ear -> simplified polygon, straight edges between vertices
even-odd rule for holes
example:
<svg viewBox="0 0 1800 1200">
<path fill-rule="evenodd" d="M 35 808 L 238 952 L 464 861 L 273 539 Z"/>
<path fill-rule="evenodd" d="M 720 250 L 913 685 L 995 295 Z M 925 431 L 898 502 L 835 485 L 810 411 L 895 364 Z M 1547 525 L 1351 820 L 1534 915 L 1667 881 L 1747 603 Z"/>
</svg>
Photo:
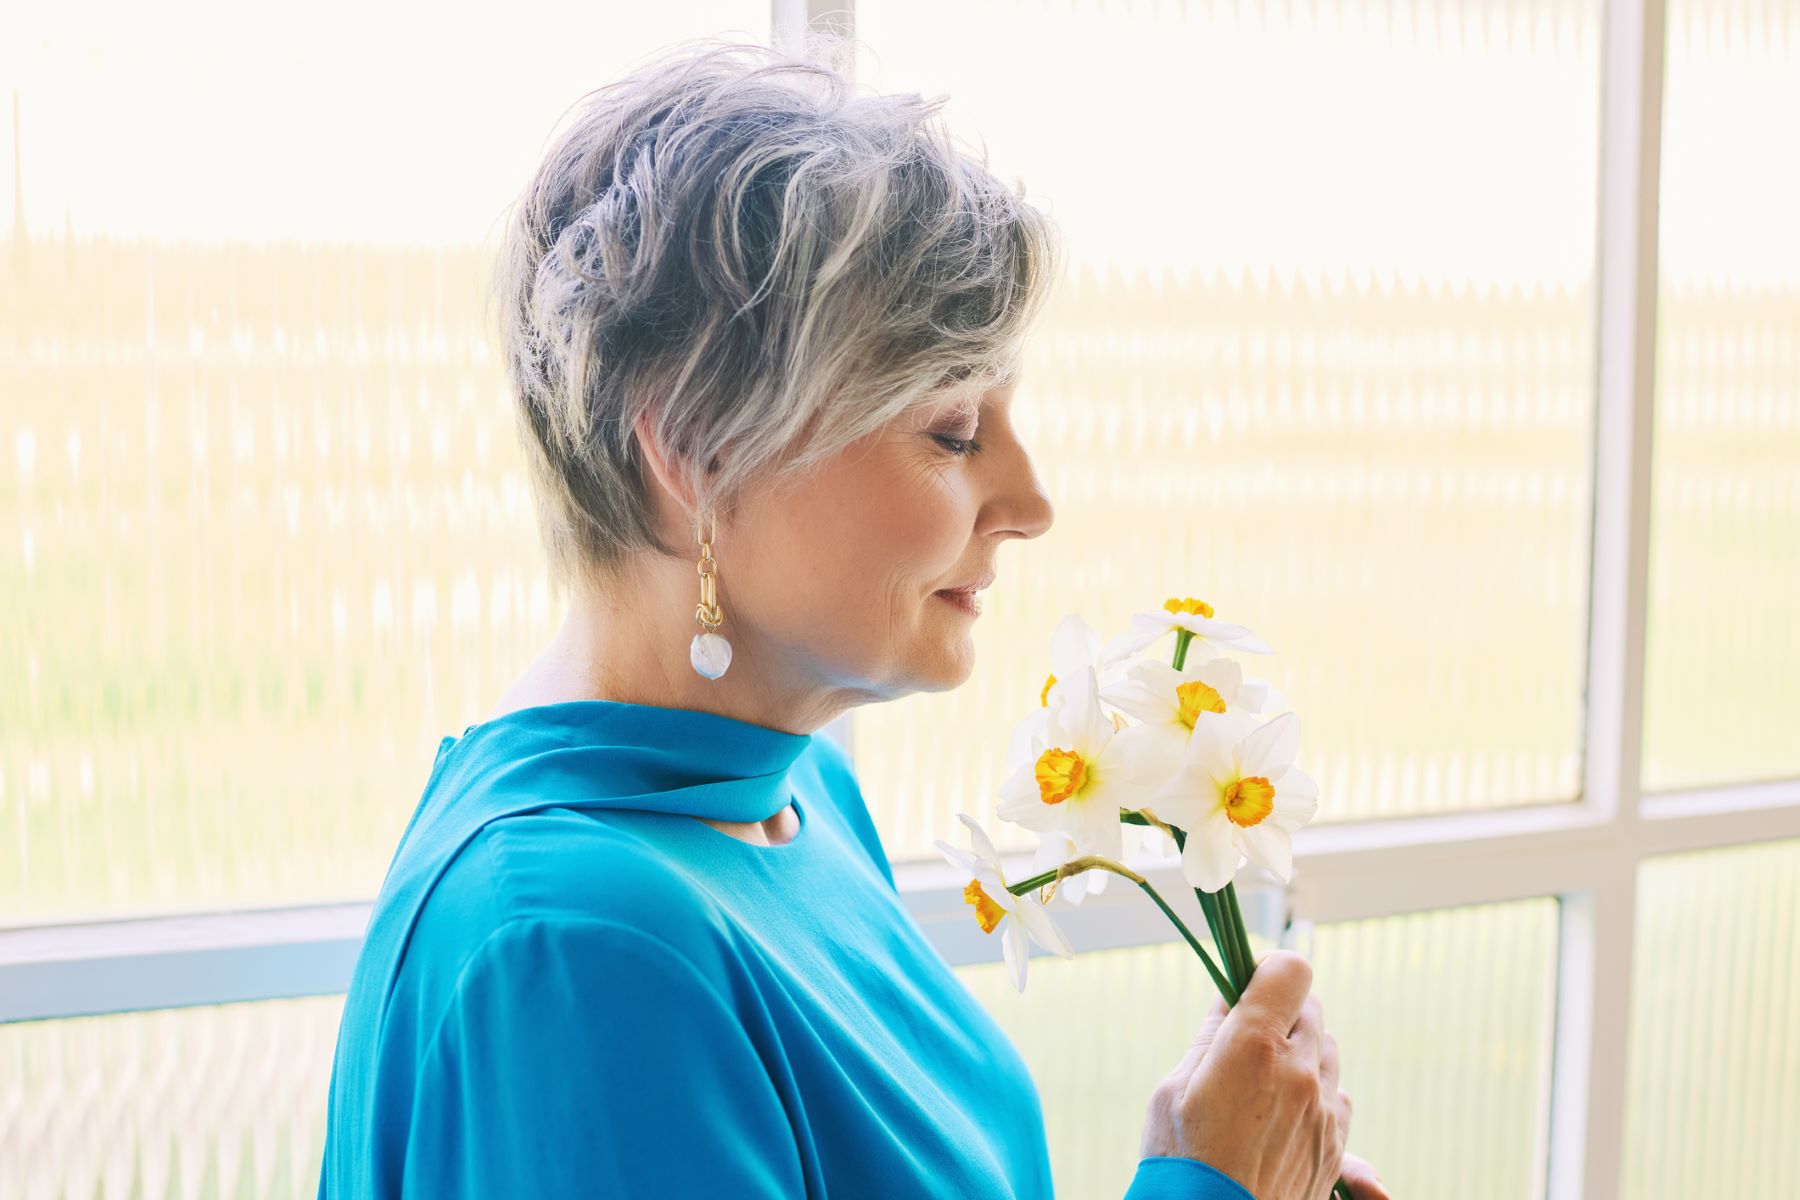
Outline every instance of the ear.
<svg viewBox="0 0 1800 1200">
<path fill-rule="evenodd" d="M 663 447 L 656 442 L 650 431 L 649 413 L 640 413 L 633 426 L 635 436 L 650 474 L 663 491 L 679 508 L 689 524 L 696 518 L 692 494 L 670 465 L 670 460 Z"/>
</svg>

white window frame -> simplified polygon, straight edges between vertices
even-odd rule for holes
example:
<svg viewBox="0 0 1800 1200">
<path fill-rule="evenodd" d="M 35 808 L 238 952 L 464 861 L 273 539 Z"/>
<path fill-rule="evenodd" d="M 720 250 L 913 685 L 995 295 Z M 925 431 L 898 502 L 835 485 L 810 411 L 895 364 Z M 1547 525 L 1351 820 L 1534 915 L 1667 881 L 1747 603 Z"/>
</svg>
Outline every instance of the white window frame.
<svg viewBox="0 0 1800 1200">
<path fill-rule="evenodd" d="M 1324 923 L 1538 897 L 1560 900 L 1560 932 L 1545 1154 L 1547 1200 L 1619 1200 L 1637 878 L 1643 861 L 1656 855 L 1800 837 L 1800 778 L 1646 795 L 1640 780 L 1656 345 L 1657 220 L 1665 10 L 1657 0 L 1609 0 L 1605 9 L 1598 209 L 1597 370 L 1589 640 L 1582 796 L 1567 804 L 1307 827 L 1296 836 L 1296 883 L 1285 892 L 1252 887 L 1243 897 L 1252 925 L 1277 930 L 1290 918 Z M 356 903 L 153 916 L 137 919 L 0 929 L 0 1023 L 344 992 L 373 906 Z M 952 965 L 994 961 L 993 947 L 967 918 L 961 879 L 943 862 L 898 863 L 895 879 L 911 913 Z M 1061 912 L 1060 923 L 1083 952 L 1171 941 L 1168 921 L 1132 889 L 1111 888 Z M 772 33 L 777 44 L 795 48 L 809 23 L 854 31 L 853 8 L 820 0 L 772 0 Z M 1171 902 L 1190 893 L 1174 867 L 1144 870 Z M 847 715 L 824 731 L 849 743 Z"/>
</svg>

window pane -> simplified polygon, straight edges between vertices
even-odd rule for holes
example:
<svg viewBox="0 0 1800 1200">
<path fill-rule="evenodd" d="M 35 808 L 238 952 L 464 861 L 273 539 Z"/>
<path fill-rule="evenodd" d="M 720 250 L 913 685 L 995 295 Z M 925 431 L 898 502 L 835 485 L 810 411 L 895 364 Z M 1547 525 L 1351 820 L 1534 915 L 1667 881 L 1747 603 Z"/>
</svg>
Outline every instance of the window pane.
<svg viewBox="0 0 1800 1200">
<path fill-rule="evenodd" d="M 1623 1195 L 1639 1200 L 1669 1200 L 1698 1196 L 1778 1196 L 1790 1192 L 1800 1167 L 1800 1025 L 1795 1019 L 1800 977 L 1800 840 L 1654 859 L 1639 870 Z"/>
<path fill-rule="evenodd" d="M 316 1196 L 324 1140 L 327 1092 L 343 997 L 339 995 L 0 1025 L 0 1195 L 11 1197 L 181 1197 L 308 1198 Z"/>
<path fill-rule="evenodd" d="M 1073 609 L 1109 635 L 1172 595 L 1196 595 L 1265 636 L 1278 654 L 1242 661 L 1283 690 L 1303 720 L 1302 762 L 1322 783 L 1324 821 L 1571 800 L 1578 790 L 1589 542 L 1600 0 L 1433 5 L 1305 0 L 1292 4 L 1082 5 L 869 0 L 856 11 L 869 85 L 947 95 L 954 125 L 1063 223 L 1071 270 L 1028 354 L 1013 412 L 1058 515 L 1043 541 L 1005 549 L 976 638 L 978 666 L 968 687 L 858 715 L 856 753 L 894 855 L 926 857 L 957 811 L 990 812 L 1010 727 L 1038 699 L 1052 627 Z M 1029 845 L 1011 828 L 1005 850 Z"/>
<path fill-rule="evenodd" d="M 1796 114 L 1800 114 L 1800 4 L 1745 4 L 1734 0 L 1669 0 L 1660 229 L 1658 386 L 1646 684 L 1644 784 L 1653 790 L 1800 775 L 1800 559 L 1800 243 L 1793 226 L 1800 209 L 1800 156 L 1793 152 Z"/>
<path fill-rule="evenodd" d="M 1558 920 L 1554 899 L 1438 911 L 1321 927 L 1315 932 L 1312 959 L 1327 1026 L 1340 1043 L 1343 1088 L 1356 1104 L 1349 1148 L 1373 1162 L 1396 1195 L 1508 1200 L 1539 1194 L 1548 1093 Z M 958 974 L 1009 1033 L 1031 1066 L 1043 1101 L 1058 1195 L 1077 1197 L 1122 1195 L 1137 1162 L 1145 1107 L 1155 1083 L 1181 1058 L 1215 993 L 1203 969 L 1185 943 L 1083 954 L 1069 961 L 1046 955 L 1033 958 L 1026 993 L 1015 992 L 1000 962 L 958 968 Z"/>
<path fill-rule="evenodd" d="M 500 216 L 568 104 L 669 40 L 736 28 L 766 39 L 767 0 L 671 6 L 514 6 L 503 20 L 424 20 L 342 4 L 267 19 L 240 5 L 176 22 L 159 6 L 123 6 L 99 22 L 82 6 L 37 5 L 12 17 L 0 46 L 0 95 L 18 91 L 22 170 L 5 154 L 0 195 L 22 195 L 24 240 L 0 247 L 0 693 L 0 916 L 12 922 L 117 912 L 371 897 L 377 889 L 442 738 L 479 719 L 554 630 L 501 364 L 491 353 L 482 291 Z"/>
</svg>

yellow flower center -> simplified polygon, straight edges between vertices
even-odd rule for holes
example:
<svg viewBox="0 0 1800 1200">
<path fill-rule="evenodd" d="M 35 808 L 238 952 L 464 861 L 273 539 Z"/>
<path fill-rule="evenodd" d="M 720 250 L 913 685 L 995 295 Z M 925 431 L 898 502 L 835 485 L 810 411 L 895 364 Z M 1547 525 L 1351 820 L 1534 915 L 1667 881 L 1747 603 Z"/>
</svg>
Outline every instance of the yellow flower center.
<svg viewBox="0 0 1800 1200">
<path fill-rule="evenodd" d="M 1214 610 L 1212 606 L 1204 601 L 1190 597 L 1184 599 L 1170 598 L 1164 602 L 1163 607 L 1166 611 L 1177 614 L 1184 613 L 1191 615 L 1198 615 L 1211 619 L 1214 615 Z"/>
<path fill-rule="evenodd" d="M 1040 695 L 1040 705 L 1047 707 L 1048 702 L 1047 699 L 1048 693 L 1056 682 L 1056 678 L 1053 673 L 1047 676 Z"/>
<path fill-rule="evenodd" d="M 1227 819 L 1242 828 L 1254 827 L 1272 813 L 1275 791 L 1268 778 L 1258 776 L 1241 778 L 1229 785 L 1223 793 Z"/>
<path fill-rule="evenodd" d="M 1043 802 L 1047 804 L 1060 803 L 1079 792 L 1085 784 L 1087 775 L 1087 764 L 1079 752 L 1058 748 L 1051 748 L 1040 755 L 1035 767 L 1035 776 Z"/>
<path fill-rule="evenodd" d="M 971 880 L 966 886 L 963 893 L 965 901 L 974 907 L 976 919 L 984 933 L 991 933 L 1005 914 L 1007 910 L 988 895 L 978 880 Z"/>
<path fill-rule="evenodd" d="M 1205 683 L 1196 680 L 1180 683 L 1176 689 L 1180 707 L 1180 719 L 1191 730 L 1200 712 L 1223 713 L 1227 711 L 1225 702 L 1217 691 Z"/>
</svg>

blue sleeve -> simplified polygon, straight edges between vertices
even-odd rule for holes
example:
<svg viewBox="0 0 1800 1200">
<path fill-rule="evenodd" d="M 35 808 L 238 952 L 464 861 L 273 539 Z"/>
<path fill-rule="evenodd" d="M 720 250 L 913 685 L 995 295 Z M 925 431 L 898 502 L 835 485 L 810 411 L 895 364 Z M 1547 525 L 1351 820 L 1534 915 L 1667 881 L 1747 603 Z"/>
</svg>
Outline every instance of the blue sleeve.
<svg viewBox="0 0 1800 1200">
<path fill-rule="evenodd" d="M 1194 1159 L 1176 1156 L 1149 1156 L 1139 1161 L 1136 1173 L 1123 1200 L 1257 1200 L 1250 1191 L 1229 1176 L 1211 1166 Z"/>
<path fill-rule="evenodd" d="M 504 923 L 486 939 L 460 974 L 453 996 L 421 1062 L 405 1155 L 404 1196 L 444 1200 L 521 1196 L 555 1200 L 604 1196 L 727 1196 L 744 1200 L 784 1200 L 807 1193 L 795 1132 L 757 1047 L 717 988 L 688 959 L 659 937 L 607 918 L 519 917 Z"/>
</svg>

